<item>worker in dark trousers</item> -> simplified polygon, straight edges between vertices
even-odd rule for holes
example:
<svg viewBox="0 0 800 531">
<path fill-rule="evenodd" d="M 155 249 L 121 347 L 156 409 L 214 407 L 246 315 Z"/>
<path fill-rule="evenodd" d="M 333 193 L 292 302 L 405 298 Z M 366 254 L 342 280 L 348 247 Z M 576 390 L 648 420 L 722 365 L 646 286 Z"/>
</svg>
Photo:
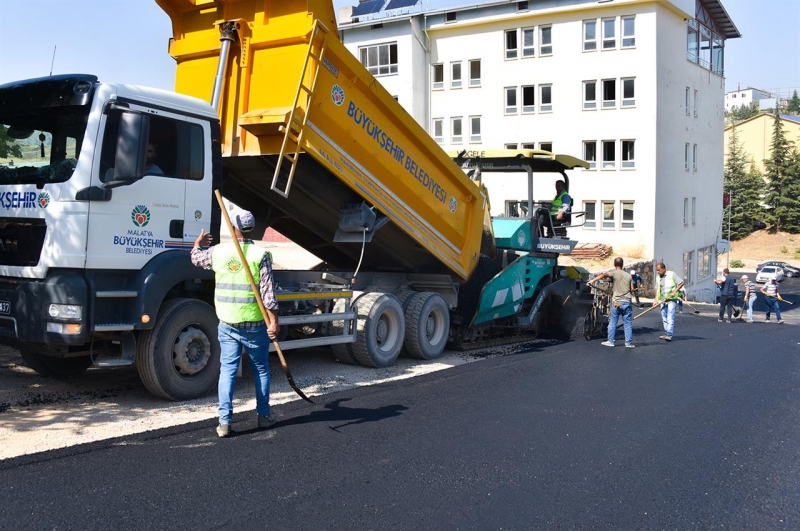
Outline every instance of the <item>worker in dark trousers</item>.
<svg viewBox="0 0 800 531">
<path fill-rule="evenodd" d="M 643 285 L 643 279 L 636 271 L 632 269 L 630 273 L 632 279 L 633 287 L 633 295 L 636 301 L 636 304 L 639 308 L 643 308 L 643 306 L 640 302 L 640 290 Z"/>
<path fill-rule="evenodd" d="M 723 277 L 714 281 L 721 290 L 720 297 L 720 306 L 718 322 L 724 322 L 725 309 L 727 308 L 728 323 L 732 322 L 733 307 L 735 292 L 735 284 L 736 280 L 731 276 L 728 267 L 723 270 Z"/>
</svg>

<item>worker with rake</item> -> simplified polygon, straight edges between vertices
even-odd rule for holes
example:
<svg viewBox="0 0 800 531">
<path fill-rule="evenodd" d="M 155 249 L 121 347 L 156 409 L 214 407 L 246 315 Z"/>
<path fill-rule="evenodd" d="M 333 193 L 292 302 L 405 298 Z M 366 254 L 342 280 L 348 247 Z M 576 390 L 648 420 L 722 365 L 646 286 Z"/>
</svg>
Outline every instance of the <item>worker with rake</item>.
<svg viewBox="0 0 800 531">
<path fill-rule="evenodd" d="M 665 334 L 660 336 L 660 340 L 671 341 L 674 333 L 674 327 L 675 315 L 679 293 L 684 285 L 684 280 L 672 271 L 667 271 L 664 262 L 658 262 L 656 266 L 657 277 L 656 280 L 656 296 L 652 306 L 655 307 L 661 303 L 662 320 Z"/>
</svg>

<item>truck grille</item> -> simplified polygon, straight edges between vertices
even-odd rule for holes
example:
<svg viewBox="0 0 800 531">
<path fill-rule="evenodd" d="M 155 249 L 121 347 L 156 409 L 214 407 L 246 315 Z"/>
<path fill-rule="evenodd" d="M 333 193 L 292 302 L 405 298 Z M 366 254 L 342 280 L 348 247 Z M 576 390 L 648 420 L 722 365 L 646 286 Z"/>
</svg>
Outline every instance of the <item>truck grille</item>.
<svg viewBox="0 0 800 531">
<path fill-rule="evenodd" d="M 46 233 L 46 224 L 44 220 L 38 219 L 0 218 L 0 265 L 31 267 L 38 265 Z"/>
</svg>

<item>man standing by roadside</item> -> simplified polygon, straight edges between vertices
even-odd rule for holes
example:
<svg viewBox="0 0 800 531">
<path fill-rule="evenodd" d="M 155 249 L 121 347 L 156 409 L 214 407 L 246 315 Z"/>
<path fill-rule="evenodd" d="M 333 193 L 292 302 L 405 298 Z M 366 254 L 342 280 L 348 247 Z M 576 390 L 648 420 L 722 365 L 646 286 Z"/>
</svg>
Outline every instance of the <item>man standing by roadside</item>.
<svg viewBox="0 0 800 531">
<path fill-rule="evenodd" d="M 674 333 L 674 324 L 678 293 L 684 285 L 684 280 L 672 271 L 667 271 L 664 262 L 659 262 L 656 266 L 657 277 L 656 280 L 656 296 L 652 306 L 654 307 L 661 303 L 662 323 L 666 333 L 659 338 L 667 341 L 671 341 Z"/>
<path fill-rule="evenodd" d="M 756 299 L 757 299 L 756 286 L 754 282 L 750 281 L 748 275 L 744 275 L 740 278 L 744 282 L 745 291 L 743 303 L 747 305 L 747 323 L 753 323 L 753 309 Z"/>
<path fill-rule="evenodd" d="M 766 322 L 770 322 L 770 315 L 773 308 L 776 315 L 777 323 L 782 324 L 782 323 L 778 301 L 783 301 L 783 300 L 779 292 L 778 284 L 776 278 L 777 275 L 772 275 L 769 281 L 763 286 L 762 286 L 760 291 L 765 294 L 766 304 Z"/>
<path fill-rule="evenodd" d="M 247 350 L 254 379 L 257 408 L 257 421 L 259 429 L 270 427 L 275 421 L 270 415 L 269 395 L 270 381 L 268 362 L 270 339 L 276 339 L 278 332 L 278 304 L 275 296 L 270 253 L 255 245 L 251 239 L 244 237 L 255 227 L 255 220 L 249 211 L 235 210 L 230 213 L 235 237 L 239 239 L 247 264 L 242 264 L 233 242 L 222 243 L 204 250 L 212 242 L 212 235 L 201 231 L 191 252 L 191 259 L 194 266 L 215 271 L 215 307 L 219 321 L 218 334 L 221 350 L 221 366 L 218 389 L 219 399 L 219 424 L 216 431 L 220 438 L 228 437 L 231 432 L 235 378 L 241 359 L 243 346 Z M 251 289 L 244 267 L 249 267 L 254 279 L 259 285 L 262 301 L 271 321 L 268 329 L 256 299 Z"/>
<path fill-rule="evenodd" d="M 636 300 L 636 305 L 640 308 L 644 307 L 640 302 L 640 289 L 643 284 L 643 278 L 632 269 L 630 272 L 631 278 L 632 278 L 633 294 Z"/>
<path fill-rule="evenodd" d="M 721 290 L 720 297 L 720 306 L 718 322 L 724 322 L 725 307 L 727 308 L 728 323 L 732 322 L 732 316 L 736 290 L 735 289 L 735 280 L 729 273 L 729 268 L 723 268 L 723 278 L 715 280 L 715 282 Z"/>
<path fill-rule="evenodd" d="M 621 314 L 624 326 L 625 348 L 636 348 L 633 344 L 631 294 L 633 290 L 633 285 L 631 275 L 623 269 L 623 260 L 620 256 L 614 259 L 615 270 L 603 273 L 586 283 L 590 286 L 599 279 L 612 278 L 612 305 L 607 340 L 600 344 L 614 348 L 616 332 L 619 317 Z"/>
</svg>

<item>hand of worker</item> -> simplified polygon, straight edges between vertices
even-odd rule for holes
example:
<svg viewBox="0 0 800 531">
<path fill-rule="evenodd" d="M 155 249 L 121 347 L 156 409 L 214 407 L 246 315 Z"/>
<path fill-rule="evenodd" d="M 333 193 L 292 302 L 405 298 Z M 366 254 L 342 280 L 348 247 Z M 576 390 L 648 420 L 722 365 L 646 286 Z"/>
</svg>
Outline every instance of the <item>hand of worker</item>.
<svg viewBox="0 0 800 531">
<path fill-rule="evenodd" d="M 747 303 L 748 302 L 748 298 L 746 295 L 743 299 L 743 303 Z"/>
<path fill-rule="evenodd" d="M 270 323 L 267 329 L 268 336 L 271 340 L 275 340 L 278 336 L 279 329 L 279 325 L 277 319 L 273 319 Z"/>
<path fill-rule="evenodd" d="M 205 233 L 202 228 L 201 231 L 197 238 L 195 242 L 195 247 L 206 247 L 210 245 L 212 241 L 212 233 Z"/>
<path fill-rule="evenodd" d="M 652 306 L 655 307 L 659 305 L 660 304 L 659 301 L 655 300 L 654 301 Z"/>
</svg>

